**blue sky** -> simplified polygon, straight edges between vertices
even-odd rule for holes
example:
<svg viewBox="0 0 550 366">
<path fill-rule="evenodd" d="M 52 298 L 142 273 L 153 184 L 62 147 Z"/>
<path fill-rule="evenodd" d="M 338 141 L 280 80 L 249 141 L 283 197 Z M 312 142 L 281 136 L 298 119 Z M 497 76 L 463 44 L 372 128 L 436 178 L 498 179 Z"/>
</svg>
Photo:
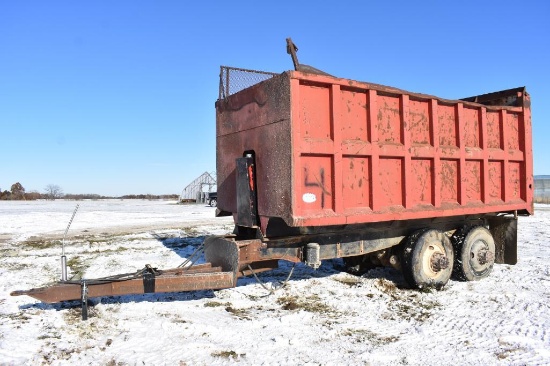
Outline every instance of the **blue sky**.
<svg viewBox="0 0 550 366">
<path fill-rule="evenodd" d="M 0 1 L 0 189 L 8 191 L 13 183 L 20 182 L 27 190 L 43 192 L 46 185 L 57 184 L 67 193 L 95 193 L 105 195 L 180 193 L 187 184 L 204 171 L 215 171 L 215 102 L 217 98 L 219 66 L 224 65 L 276 72 L 292 69 L 292 62 L 285 49 L 285 37 L 292 37 L 299 48 L 299 60 L 336 76 L 383 84 L 452 99 L 523 86 L 531 93 L 534 142 L 535 174 L 550 174 L 550 22 L 550 1 L 387 1 L 342 1 L 336 2 L 276 1 L 193 2 L 175 1 Z"/>
</svg>

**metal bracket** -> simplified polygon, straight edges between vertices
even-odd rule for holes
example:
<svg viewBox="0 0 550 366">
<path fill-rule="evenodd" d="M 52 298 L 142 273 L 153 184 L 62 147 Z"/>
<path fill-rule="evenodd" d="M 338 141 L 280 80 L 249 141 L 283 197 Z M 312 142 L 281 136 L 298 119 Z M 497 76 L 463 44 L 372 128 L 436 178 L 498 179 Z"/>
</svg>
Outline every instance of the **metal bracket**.
<svg viewBox="0 0 550 366">
<path fill-rule="evenodd" d="M 143 283 L 144 293 L 154 293 L 155 291 L 155 269 L 153 269 L 150 265 L 146 265 L 146 266 L 143 273 Z"/>
</svg>

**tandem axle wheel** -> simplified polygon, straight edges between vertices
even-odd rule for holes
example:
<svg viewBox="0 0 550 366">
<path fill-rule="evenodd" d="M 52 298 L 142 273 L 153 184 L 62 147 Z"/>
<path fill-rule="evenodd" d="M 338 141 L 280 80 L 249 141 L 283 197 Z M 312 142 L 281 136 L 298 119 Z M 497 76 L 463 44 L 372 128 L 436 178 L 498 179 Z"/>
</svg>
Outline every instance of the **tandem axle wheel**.
<svg viewBox="0 0 550 366">
<path fill-rule="evenodd" d="M 434 229 L 421 229 L 408 237 L 405 242 L 402 252 L 402 269 L 405 280 L 411 287 L 420 289 L 428 287 L 441 288 L 447 283 L 451 276 L 452 272 L 452 264 L 454 260 L 453 248 L 450 240 L 444 232 Z"/>
<path fill-rule="evenodd" d="M 453 277 L 458 280 L 465 281 L 472 281 L 479 280 L 488 276 L 492 270 L 495 260 L 495 244 L 494 239 L 489 231 L 484 226 L 476 226 L 472 228 L 463 228 L 456 231 L 452 238 L 453 247 L 455 252 L 455 259 L 453 271 Z"/>
</svg>

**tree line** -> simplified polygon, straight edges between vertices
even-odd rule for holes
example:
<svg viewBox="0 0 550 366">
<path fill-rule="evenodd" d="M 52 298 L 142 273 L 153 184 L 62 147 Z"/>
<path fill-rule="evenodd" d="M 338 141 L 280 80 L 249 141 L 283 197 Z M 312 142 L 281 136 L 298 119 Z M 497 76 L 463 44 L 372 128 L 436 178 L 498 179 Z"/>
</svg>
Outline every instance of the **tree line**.
<svg viewBox="0 0 550 366">
<path fill-rule="evenodd" d="M 53 184 L 47 185 L 42 193 L 36 191 L 26 192 L 25 188 L 19 182 L 12 184 L 12 185 L 9 191 L 0 189 L 0 200 L 37 200 L 42 199 L 53 200 L 61 198 L 65 199 L 74 200 L 93 199 L 91 200 L 107 199 L 111 199 L 115 198 L 120 199 L 149 199 L 147 200 L 164 199 L 176 200 L 180 197 L 177 194 L 163 195 L 139 194 L 141 195 L 126 195 L 117 197 L 109 196 L 105 196 L 97 194 L 64 194 L 60 186 Z"/>
</svg>

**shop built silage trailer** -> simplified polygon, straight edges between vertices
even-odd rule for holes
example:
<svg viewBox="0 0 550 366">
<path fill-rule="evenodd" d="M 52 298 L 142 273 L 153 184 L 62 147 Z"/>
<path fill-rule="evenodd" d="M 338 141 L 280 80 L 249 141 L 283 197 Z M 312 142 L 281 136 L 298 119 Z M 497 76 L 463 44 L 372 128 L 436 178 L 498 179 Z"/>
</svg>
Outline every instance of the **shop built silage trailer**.
<svg viewBox="0 0 550 366">
<path fill-rule="evenodd" d="M 401 269 L 410 287 L 444 286 L 452 275 L 461 280 L 477 280 L 487 276 L 495 263 L 515 264 L 517 259 L 517 216 L 533 214 L 533 186 L 530 97 L 523 87 L 456 100 L 409 92 L 392 87 L 335 77 L 298 62 L 293 42 L 286 40 L 296 69 L 278 74 L 223 67 L 220 74 L 220 95 L 216 105 L 216 130 L 218 215 L 232 215 L 235 223 L 234 235 L 207 238 L 204 243 L 205 263 L 168 270 L 160 270 L 147 267 L 135 273 L 83 281 L 62 281 L 47 287 L 11 293 L 15 295 L 29 295 L 48 303 L 99 296 L 228 288 L 236 285 L 238 277 L 276 268 L 280 260 L 305 263 L 316 268 L 326 259 L 341 258 L 350 272 L 361 273 L 376 265 L 390 265 Z"/>
</svg>

